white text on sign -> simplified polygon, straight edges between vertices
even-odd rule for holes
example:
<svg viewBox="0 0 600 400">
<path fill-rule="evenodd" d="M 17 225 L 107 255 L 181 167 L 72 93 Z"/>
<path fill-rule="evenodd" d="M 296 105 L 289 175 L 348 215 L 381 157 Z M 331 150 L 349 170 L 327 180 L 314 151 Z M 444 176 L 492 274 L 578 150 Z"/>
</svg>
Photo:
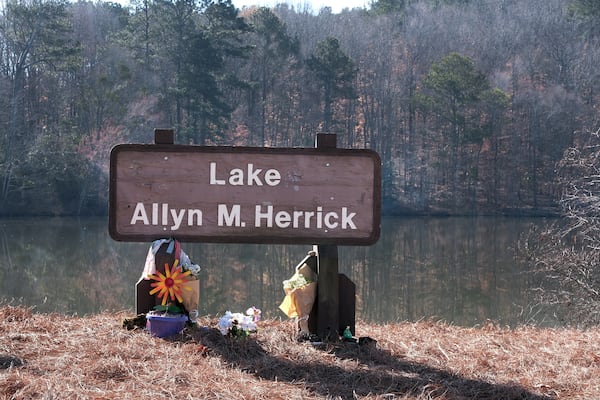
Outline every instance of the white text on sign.
<svg viewBox="0 0 600 400">
<path fill-rule="evenodd" d="M 229 171 L 229 177 L 226 179 L 218 179 L 223 176 L 218 175 L 217 164 L 216 162 L 210 162 L 210 185 L 224 185 L 228 184 L 234 186 L 241 186 L 245 185 L 250 186 L 263 186 L 263 180 L 265 184 L 269 186 L 277 186 L 281 181 L 281 175 L 279 171 L 275 169 L 269 169 L 263 172 L 263 169 L 254 167 L 252 163 L 247 163 L 247 169 L 234 168 Z"/>
<path fill-rule="evenodd" d="M 325 210 L 320 205 L 313 210 L 278 211 L 271 205 L 256 205 L 254 212 L 254 221 L 251 225 L 257 228 L 329 229 L 356 230 L 357 226 L 354 221 L 355 212 L 350 212 L 347 207 L 343 207 L 339 210 Z M 170 208 L 168 204 L 151 203 L 147 205 L 139 201 L 135 207 L 130 221 L 130 225 L 162 226 L 167 227 L 172 231 L 176 231 L 184 226 L 203 226 L 203 212 L 199 209 L 180 209 Z M 220 203 L 217 207 L 217 225 L 221 227 L 247 227 L 246 222 L 242 220 L 241 204 L 229 205 Z"/>
</svg>

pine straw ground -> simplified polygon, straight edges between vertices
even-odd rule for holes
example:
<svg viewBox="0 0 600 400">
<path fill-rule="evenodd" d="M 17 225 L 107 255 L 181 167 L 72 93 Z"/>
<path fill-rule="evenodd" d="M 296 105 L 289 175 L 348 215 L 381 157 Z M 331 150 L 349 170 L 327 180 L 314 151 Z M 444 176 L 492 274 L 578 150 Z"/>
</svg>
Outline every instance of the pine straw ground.
<svg viewBox="0 0 600 400">
<path fill-rule="evenodd" d="M 463 328 L 437 322 L 402 323 L 381 325 L 357 323 L 357 334 L 378 340 L 376 346 L 332 342 L 321 346 L 294 342 L 295 331 L 291 322 L 271 320 L 260 322 L 259 332 L 248 339 L 234 340 L 222 336 L 215 328 L 217 318 L 201 318 L 200 326 L 186 327 L 182 333 L 166 339 L 153 338 L 144 330 L 125 330 L 121 320 L 132 316 L 124 313 L 108 313 L 85 317 L 69 317 L 56 314 L 37 314 L 24 307 L 2 306 L 0 310 L 0 398 L 8 399 L 334 399 L 600 399 L 600 330 L 544 329 L 526 326 L 514 329 L 503 328 L 491 324 L 478 328 Z"/>
</svg>

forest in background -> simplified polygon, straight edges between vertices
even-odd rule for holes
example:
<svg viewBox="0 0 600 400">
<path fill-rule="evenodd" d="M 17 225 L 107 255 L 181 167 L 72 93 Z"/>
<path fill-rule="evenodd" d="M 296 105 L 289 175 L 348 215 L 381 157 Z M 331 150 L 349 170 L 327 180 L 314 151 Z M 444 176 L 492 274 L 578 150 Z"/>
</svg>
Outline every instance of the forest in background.
<svg viewBox="0 0 600 400">
<path fill-rule="evenodd" d="M 578 145 L 579 133 L 596 128 L 600 83 L 600 4 L 591 0 L 377 0 L 367 9 L 351 9 L 334 15 L 328 7 L 316 12 L 283 4 L 273 8 L 254 7 L 237 10 L 229 0 L 134 0 L 128 8 L 111 2 L 23 0 L 5 0 L 0 7 L 0 216 L 35 215 L 101 215 L 107 212 L 109 152 L 116 143 L 152 143 L 154 128 L 174 128 L 178 144 L 289 147 L 313 147 L 317 132 L 337 133 L 339 148 L 371 148 L 381 155 L 383 166 L 383 205 L 385 214 L 486 215 L 548 215 L 558 212 L 562 192 L 556 181 L 556 169 L 567 149 Z"/>
</svg>

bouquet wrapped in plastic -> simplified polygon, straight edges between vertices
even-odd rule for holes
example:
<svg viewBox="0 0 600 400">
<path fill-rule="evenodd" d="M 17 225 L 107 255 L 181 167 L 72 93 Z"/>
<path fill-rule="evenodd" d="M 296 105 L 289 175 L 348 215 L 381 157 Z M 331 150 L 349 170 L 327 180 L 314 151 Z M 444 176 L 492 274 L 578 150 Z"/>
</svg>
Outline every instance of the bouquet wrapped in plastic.
<svg viewBox="0 0 600 400">
<path fill-rule="evenodd" d="M 316 298 L 317 288 L 317 275 L 306 263 L 296 268 L 296 271 L 290 279 L 283 281 L 283 288 L 285 293 L 285 297 L 279 307 L 289 318 L 296 318 L 298 329 L 300 333 L 309 333 L 308 322 L 309 315 L 311 311 Z"/>
</svg>

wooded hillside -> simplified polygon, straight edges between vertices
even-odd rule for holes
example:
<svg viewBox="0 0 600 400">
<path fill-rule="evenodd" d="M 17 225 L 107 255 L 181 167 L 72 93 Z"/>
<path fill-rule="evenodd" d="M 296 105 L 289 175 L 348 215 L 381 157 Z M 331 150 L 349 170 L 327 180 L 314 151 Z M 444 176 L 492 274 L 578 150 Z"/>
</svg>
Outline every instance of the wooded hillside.
<svg viewBox="0 0 600 400">
<path fill-rule="evenodd" d="M 0 215 L 77 215 L 106 213 L 108 188 L 108 155 L 115 143 L 151 143 L 154 128 L 175 128 L 177 144 L 312 147 L 317 132 L 337 133 L 338 147 L 375 149 L 383 160 L 384 213 L 541 215 L 554 212 L 561 193 L 554 183 L 556 164 L 574 143 L 577 131 L 597 128 L 600 46 L 600 4 L 584 0 L 378 0 L 368 9 L 354 9 L 335 14 L 326 8 L 317 13 L 285 6 L 237 10 L 229 0 L 138 0 L 126 8 L 111 2 L 7 0 L 0 9 Z"/>
</svg>

